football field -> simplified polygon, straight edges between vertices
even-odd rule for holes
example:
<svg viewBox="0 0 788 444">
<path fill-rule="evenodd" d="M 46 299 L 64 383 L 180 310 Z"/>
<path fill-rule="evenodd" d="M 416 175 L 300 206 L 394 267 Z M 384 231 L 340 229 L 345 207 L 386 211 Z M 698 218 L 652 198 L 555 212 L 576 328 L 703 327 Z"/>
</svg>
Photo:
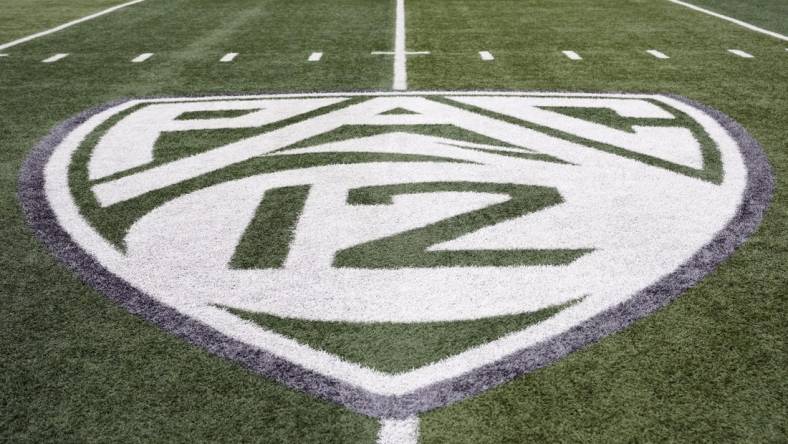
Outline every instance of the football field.
<svg viewBox="0 0 788 444">
<path fill-rule="evenodd" d="M 775 0 L 208 0 L 0 0 L 0 260 L 0 442 L 506 443 L 547 442 L 787 442 L 788 424 L 788 2 Z"/>
</svg>

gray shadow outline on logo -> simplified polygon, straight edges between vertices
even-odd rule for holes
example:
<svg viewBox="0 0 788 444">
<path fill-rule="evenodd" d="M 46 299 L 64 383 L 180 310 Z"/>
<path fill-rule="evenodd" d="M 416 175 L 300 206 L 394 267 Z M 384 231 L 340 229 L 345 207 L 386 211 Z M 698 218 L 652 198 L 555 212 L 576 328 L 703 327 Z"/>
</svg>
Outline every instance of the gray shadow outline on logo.
<svg viewBox="0 0 788 444">
<path fill-rule="evenodd" d="M 661 94 L 697 108 L 715 119 L 738 143 L 747 171 L 747 183 L 742 202 L 733 218 L 711 241 L 698 251 L 685 263 L 655 283 L 641 290 L 628 300 L 548 340 L 515 352 L 498 361 L 404 395 L 380 395 L 304 368 L 279 357 L 231 338 L 204 324 L 186 316 L 145 294 L 110 272 L 74 242 L 58 223 L 45 195 L 44 169 L 54 150 L 70 132 L 94 115 L 127 101 L 115 101 L 79 114 L 58 125 L 32 149 L 20 170 L 18 181 L 18 198 L 28 224 L 42 243 L 62 262 L 86 283 L 131 313 L 141 317 L 170 333 L 217 356 L 234 361 L 252 371 L 290 387 L 342 405 L 358 413 L 377 418 L 404 418 L 457 402 L 549 365 L 565 356 L 624 328 L 670 303 L 713 271 L 756 231 L 769 205 L 774 188 L 774 180 L 767 157 L 760 146 L 741 125 L 721 112 L 681 96 Z M 446 91 L 447 95 L 464 91 Z"/>
</svg>

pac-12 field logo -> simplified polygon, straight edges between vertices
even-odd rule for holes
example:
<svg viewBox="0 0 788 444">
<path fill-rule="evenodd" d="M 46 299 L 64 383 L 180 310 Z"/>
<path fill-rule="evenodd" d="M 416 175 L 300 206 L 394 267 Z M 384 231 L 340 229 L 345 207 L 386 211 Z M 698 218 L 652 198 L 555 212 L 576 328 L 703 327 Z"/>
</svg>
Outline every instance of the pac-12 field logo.
<svg viewBox="0 0 788 444">
<path fill-rule="evenodd" d="M 656 94 L 452 93 L 368 93 L 141 99 L 112 104 L 83 114 L 61 125 L 31 153 L 20 178 L 20 196 L 30 224 L 55 254 L 94 287 L 128 309 L 191 342 L 285 384 L 343 404 L 365 414 L 387 418 L 405 417 L 467 397 L 547 364 L 654 311 L 709 273 L 755 230 L 770 197 L 772 179 L 761 149 L 736 123 L 717 112 L 680 98 Z"/>
</svg>

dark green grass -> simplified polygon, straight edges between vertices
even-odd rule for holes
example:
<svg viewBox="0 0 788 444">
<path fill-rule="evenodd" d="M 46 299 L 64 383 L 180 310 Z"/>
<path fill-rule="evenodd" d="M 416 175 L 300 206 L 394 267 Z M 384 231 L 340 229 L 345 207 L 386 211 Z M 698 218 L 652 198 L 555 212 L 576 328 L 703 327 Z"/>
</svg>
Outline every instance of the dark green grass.
<svg viewBox="0 0 788 444">
<path fill-rule="evenodd" d="M 0 298 L 0 441 L 21 442 L 146 441 L 373 442 L 377 422 L 260 378 L 171 337 L 123 311 L 80 282 L 53 259 L 25 228 L 15 196 L 17 171 L 28 150 L 58 122 L 89 107 L 127 96 L 273 91 L 332 91 L 389 88 L 391 81 L 390 57 L 369 55 L 369 51 L 391 49 L 393 8 L 388 2 L 363 1 L 150 0 L 144 4 L 7 51 L 12 57 L 0 60 L 0 235 L 3 241 Z M 774 202 L 759 232 L 715 273 L 663 311 L 546 369 L 518 379 L 478 397 L 422 416 L 423 442 L 783 442 L 787 441 L 786 302 L 788 253 L 788 56 L 781 42 L 666 2 L 615 0 L 444 1 L 408 0 L 408 48 L 432 51 L 432 55 L 409 58 L 410 89 L 478 89 L 661 92 L 681 94 L 719 109 L 743 124 L 764 146 L 778 179 Z M 33 28 L 71 18 L 40 10 Z M 74 55 L 51 66 L 38 63 L 56 51 Z M 752 52 L 757 58 L 745 61 L 724 52 L 731 47 Z M 127 61 L 143 51 L 157 54 L 145 64 L 131 65 Z M 586 60 L 572 63 L 559 53 L 565 49 L 577 50 Z M 235 64 L 215 63 L 225 52 L 241 52 Z M 671 60 L 657 60 L 642 51 L 654 48 L 670 54 Z M 323 63 L 305 64 L 309 52 L 325 51 Z M 480 63 L 479 50 L 492 50 L 496 62 Z M 27 2 L 7 0 L 18 11 Z"/>
<path fill-rule="evenodd" d="M 71 0 L 67 1 L 55 0 L 30 0 L 22 1 L 4 0 L 0 5 L 0 45 L 39 32 L 49 29 L 67 22 L 87 16 L 131 0 Z"/>
<path fill-rule="evenodd" d="M 260 313 L 254 313 L 228 308 L 232 313 L 320 350 L 325 350 L 351 362 L 356 362 L 384 372 L 395 373 L 410 370 L 494 340 L 542 321 L 575 303 L 571 302 L 563 305 L 546 308 L 535 312 L 460 322 L 435 322 L 416 324 L 390 323 L 356 323 L 309 321 L 286 319 Z"/>
<path fill-rule="evenodd" d="M 586 1 L 500 2 L 496 9 L 471 1 L 431 2 L 416 0 L 409 3 L 410 47 L 440 49 L 430 60 L 411 58 L 409 74 L 412 88 L 470 88 L 581 91 L 654 91 L 680 94 L 722 110 L 747 127 L 765 148 L 777 178 L 777 192 L 764 224 L 753 238 L 716 272 L 667 308 L 626 330 L 545 370 L 524 377 L 474 399 L 424 415 L 422 422 L 423 442 L 717 442 L 786 442 L 788 379 L 785 339 L 788 329 L 785 316 L 788 260 L 788 175 L 788 57 L 780 41 L 662 2 Z M 749 62 L 726 56 L 726 48 L 742 48 L 758 55 Z M 465 49 L 470 46 L 475 50 L 493 50 L 495 63 L 478 63 L 476 54 Z M 557 51 L 574 48 L 586 58 L 579 63 L 567 60 Z M 653 47 L 671 55 L 671 60 L 656 60 L 642 52 Z"/>
<path fill-rule="evenodd" d="M 692 0 L 687 2 L 721 14 L 726 15 L 770 31 L 788 35 L 788 2 L 780 0 Z"/>
</svg>

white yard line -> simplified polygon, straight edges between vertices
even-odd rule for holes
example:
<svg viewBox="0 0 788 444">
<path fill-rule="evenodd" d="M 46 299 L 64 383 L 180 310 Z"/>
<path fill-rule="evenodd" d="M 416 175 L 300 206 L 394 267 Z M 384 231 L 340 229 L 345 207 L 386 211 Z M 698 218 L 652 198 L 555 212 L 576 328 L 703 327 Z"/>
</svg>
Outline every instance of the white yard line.
<svg viewBox="0 0 788 444">
<path fill-rule="evenodd" d="M 132 63 L 140 63 L 144 62 L 149 59 L 153 56 L 153 53 L 143 53 L 132 59 Z"/>
<path fill-rule="evenodd" d="M 784 41 L 788 41 L 788 36 L 761 28 L 742 21 L 737 19 L 714 12 L 679 0 L 667 0 L 673 3 L 698 11 L 735 24 L 753 31 L 761 33 Z"/>
<path fill-rule="evenodd" d="M 480 51 L 479 54 L 481 60 L 486 61 L 490 61 L 494 60 L 494 56 L 488 51 Z"/>
<path fill-rule="evenodd" d="M 404 419 L 383 419 L 380 421 L 381 425 L 378 435 L 377 444 L 417 444 L 419 439 L 419 421 L 418 417 L 415 416 Z"/>
<path fill-rule="evenodd" d="M 754 58 L 754 56 L 753 55 L 741 50 L 737 49 L 729 49 L 728 52 L 743 58 Z"/>
<path fill-rule="evenodd" d="M 70 54 L 67 53 L 60 53 L 52 56 L 46 59 L 42 60 L 42 63 L 53 63 L 65 58 Z"/>
<path fill-rule="evenodd" d="M 231 62 L 238 56 L 238 53 L 226 53 L 220 60 L 220 62 L 226 63 Z"/>
<path fill-rule="evenodd" d="M 407 90 L 407 72 L 406 37 L 405 14 L 405 9 L 404 0 L 396 0 L 396 16 L 395 31 L 394 54 L 394 71 L 393 90 Z"/>
<path fill-rule="evenodd" d="M 133 0 L 133 1 L 112 7 L 94 14 L 69 22 L 47 30 L 0 45 L 0 51 L 32 40 L 41 37 L 57 32 L 70 27 L 96 18 L 113 12 L 120 9 L 145 1 L 146 0 Z"/>
<path fill-rule="evenodd" d="M 321 52 L 312 52 L 308 58 L 309 63 L 310 62 L 315 62 L 320 61 L 323 55 L 323 53 Z"/>
<path fill-rule="evenodd" d="M 660 51 L 653 49 L 652 49 L 645 51 L 649 54 L 659 59 L 669 59 L 669 56 L 668 56 Z"/>
<path fill-rule="evenodd" d="M 405 54 L 408 55 L 428 55 L 432 53 L 429 51 L 406 51 Z M 376 55 L 392 55 L 396 54 L 392 51 L 371 51 L 371 53 L 369 54 Z"/>
<path fill-rule="evenodd" d="M 562 53 L 568 58 L 572 60 L 582 60 L 582 58 L 577 52 L 568 50 L 562 51 Z"/>
<path fill-rule="evenodd" d="M 393 65 L 394 70 L 392 90 L 401 91 L 407 90 L 407 57 L 410 55 L 429 55 L 430 51 L 407 51 L 406 46 L 405 6 L 405 0 L 396 0 L 396 7 L 394 51 L 372 51 L 371 54 L 376 55 L 394 55 L 394 61 Z"/>
</svg>

